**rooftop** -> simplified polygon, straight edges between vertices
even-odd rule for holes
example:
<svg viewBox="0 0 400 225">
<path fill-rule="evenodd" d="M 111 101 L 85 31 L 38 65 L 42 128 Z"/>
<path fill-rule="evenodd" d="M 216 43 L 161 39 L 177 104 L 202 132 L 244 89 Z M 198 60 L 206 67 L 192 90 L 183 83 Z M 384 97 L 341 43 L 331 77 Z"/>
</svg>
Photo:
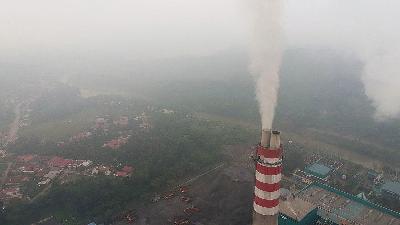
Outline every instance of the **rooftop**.
<svg viewBox="0 0 400 225">
<path fill-rule="evenodd" d="M 279 206 L 280 208 L 280 213 L 281 213 L 297 221 L 300 221 L 306 216 L 313 210 L 317 207 L 310 203 L 299 198 L 295 197 L 296 198 L 289 198 L 289 199 L 285 201 L 281 201 Z"/>
<path fill-rule="evenodd" d="M 129 166 L 124 166 L 122 169 L 123 172 L 130 173 L 133 171 L 133 167 Z"/>
<path fill-rule="evenodd" d="M 397 195 L 400 195 L 400 183 L 398 182 L 387 182 L 382 186 L 382 190 L 388 191 Z"/>
<path fill-rule="evenodd" d="M 322 184 L 312 184 L 300 193 L 298 197 L 302 199 L 318 206 L 319 210 L 319 215 L 324 218 L 326 218 L 337 224 L 341 224 L 343 222 L 349 222 L 352 224 L 375 225 L 379 223 L 379 225 L 400 225 L 400 213 L 388 209 L 370 202 L 333 188 Z"/>
<path fill-rule="evenodd" d="M 17 156 L 17 161 L 24 162 L 28 162 L 32 160 L 35 156 L 30 154 L 26 155 L 23 155 Z"/>
<path fill-rule="evenodd" d="M 61 157 L 56 156 L 52 158 L 48 161 L 49 166 L 60 167 L 66 167 L 67 165 L 72 163 L 73 161 L 74 160 L 65 159 Z"/>
<path fill-rule="evenodd" d="M 306 168 L 306 172 L 321 178 L 323 178 L 327 177 L 329 173 L 329 172 L 333 169 L 329 167 L 321 164 L 315 163 Z"/>
</svg>

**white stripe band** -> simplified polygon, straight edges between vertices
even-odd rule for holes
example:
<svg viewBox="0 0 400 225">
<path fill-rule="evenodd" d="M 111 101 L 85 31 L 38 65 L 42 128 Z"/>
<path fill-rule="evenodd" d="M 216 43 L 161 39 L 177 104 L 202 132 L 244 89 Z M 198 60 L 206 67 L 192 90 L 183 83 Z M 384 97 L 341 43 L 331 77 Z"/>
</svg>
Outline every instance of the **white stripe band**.
<svg viewBox="0 0 400 225">
<path fill-rule="evenodd" d="M 273 192 L 266 192 L 261 190 L 256 187 L 255 188 L 255 195 L 260 198 L 263 199 L 268 200 L 272 200 L 279 199 L 280 195 L 280 190 Z"/>
<path fill-rule="evenodd" d="M 275 175 L 266 175 L 262 174 L 257 171 L 256 172 L 256 179 L 261 182 L 264 183 L 271 184 L 275 184 L 280 182 L 281 180 L 281 174 Z"/>
<path fill-rule="evenodd" d="M 256 212 L 262 215 L 266 216 L 270 216 L 275 215 L 279 213 L 279 205 L 275 207 L 271 208 L 267 208 L 260 206 L 255 203 L 253 204 L 254 208 L 255 212 Z"/>
<path fill-rule="evenodd" d="M 282 159 L 278 158 L 266 158 L 262 156 L 260 156 L 260 160 L 270 164 L 273 164 L 278 162 Z"/>
</svg>

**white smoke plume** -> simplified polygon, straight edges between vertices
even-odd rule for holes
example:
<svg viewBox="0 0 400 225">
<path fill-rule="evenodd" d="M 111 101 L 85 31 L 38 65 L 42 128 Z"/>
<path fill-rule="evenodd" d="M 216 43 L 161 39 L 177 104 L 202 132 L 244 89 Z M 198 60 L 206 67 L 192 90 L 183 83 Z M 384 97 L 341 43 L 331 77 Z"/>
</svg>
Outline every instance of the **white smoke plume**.
<svg viewBox="0 0 400 225">
<path fill-rule="evenodd" d="M 393 51 L 395 52 L 390 52 L 374 55 L 366 59 L 366 63 L 364 71 L 363 80 L 367 96 L 371 99 L 376 110 L 375 117 L 378 120 L 382 120 L 394 118 L 398 118 L 400 115 L 400 64 L 399 66 L 400 58 L 400 48 Z"/>
<path fill-rule="evenodd" d="M 382 10 L 382 9 L 370 15 L 374 20 L 365 26 L 361 34 L 365 34 L 364 38 L 360 37 L 361 43 L 356 44 L 360 56 L 365 63 L 364 72 L 362 78 L 364 84 L 366 95 L 370 98 L 375 109 L 375 119 L 382 120 L 396 118 L 400 118 L 400 29 L 400 25 L 397 19 L 398 13 L 390 10 Z M 394 3 L 390 0 L 387 1 L 392 3 L 392 7 L 400 7 L 400 2 Z M 369 4 L 379 7 L 380 2 L 374 1 Z M 386 15 L 380 17 L 381 13 Z"/>
<path fill-rule="evenodd" d="M 250 68 L 256 82 L 256 93 L 259 104 L 262 123 L 262 128 L 271 130 L 274 117 L 278 91 L 279 87 L 279 74 L 283 51 L 283 34 L 281 21 L 282 11 L 282 0 L 251 0 L 251 11 L 253 18 L 253 30 L 250 54 L 251 56 L 251 64 Z"/>
<path fill-rule="evenodd" d="M 398 12 L 400 5 L 400 0 L 353 0 L 349 1 L 341 0 L 307 0 L 307 3 L 297 0 L 288 0 L 285 9 L 288 19 L 285 24 L 290 44 L 296 46 L 325 46 L 351 51 L 361 58 L 365 65 L 362 77 L 362 82 L 364 83 L 365 93 L 369 98 L 375 108 L 375 119 L 380 120 L 395 118 L 400 118 L 400 15 Z"/>
</svg>

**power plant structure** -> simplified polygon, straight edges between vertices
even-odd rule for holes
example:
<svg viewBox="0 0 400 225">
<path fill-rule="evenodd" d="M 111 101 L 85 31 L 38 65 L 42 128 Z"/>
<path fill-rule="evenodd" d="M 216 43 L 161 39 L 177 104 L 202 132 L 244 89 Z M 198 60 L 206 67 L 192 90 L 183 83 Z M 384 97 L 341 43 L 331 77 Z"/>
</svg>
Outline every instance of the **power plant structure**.
<svg viewBox="0 0 400 225">
<path fill-rule="evenodd" d="M 280 186 L 282 167 L 282 151 L 283 151 L 280 139 L 280 131 L 262 130 L 261 141 L 257 147 L 256 158 L 255 157 L 256 165 L 254 199 L 253 208 L 254 206 L 253 217 L 253 225 L 278 225 L 280 193 Z"/>
<path fill-rule="evenodd" d="M 319 182 L 314 182 L 301 189 L 300 191 L 293 193 L 287 189 L 281 189 L 283 149 L 280 138 L 280 132 L 271 130 L 262 130 L 261 141 L 256 148 L 256 154 L 254 158 L 256 170 L 255 175 L 254 200 L 253 205 L 253 225 L 323 225 L 327 224 L 342 225 L 377 225 L 400 225 L 400 213 L 383 207 L 376 204 L 344 192 Z"/>
</svg>

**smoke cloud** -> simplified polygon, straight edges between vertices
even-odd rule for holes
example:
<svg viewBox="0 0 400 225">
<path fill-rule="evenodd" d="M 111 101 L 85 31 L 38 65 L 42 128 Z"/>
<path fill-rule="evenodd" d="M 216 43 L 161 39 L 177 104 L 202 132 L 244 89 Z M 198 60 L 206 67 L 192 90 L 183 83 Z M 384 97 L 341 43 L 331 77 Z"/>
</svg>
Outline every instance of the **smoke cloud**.
<svg viewBox="0 0 400 225">
<path fill-rule="evenodd" d="M 399 118 L 400 114 L 400 65 L 398 64 L 400 61 L 400 27 L 398 21 L 398 9 L 400 6 L 400 2 L 396 0 L 385 0 L 385 2 L 377 0 L 371 0 L 361 1 L 357 0 L 356 2 L 364 7 L 360 11 L 349 15 L 348 22 L 352 17 L 356 27 L 355 31 L 349 33 L 348 35 L 360 58 L 364 61 L 365 65 L 362 78 L 364 85 L 366 95 L 370 98 L 375 109 L 375 119 L 380 120 Z M 341 4 L 344 8 L 346 4 Z M 343 26 L 347 25 L 344 22 Z"/>
<path fill-rule="evenodd" d="M 400 40 L 399 27 L 392 27 L 396 22 L 394 15 L 386 15 L 384 18 L 377 18 L 376 24 L 374 24 L 364 32 L 367 36 L 358 48 L 359 55 L 365 62 L 364 72 L 362 78 L 364 85 L 366 94 L 371 100 L 376 110 L 374 119 L 381 120 L 396 118 L 400 117 Z"/>
<path fill-rule="evenodd" d="M 398 10 L 400 7 L 400 1 L 396 0 L 354 0 L 350 1 L 332 0 L 308 0 L 306 3 L 295 0 L 287 0 L 286 10 L 287 16 L 287 20 L 285 20 L 285 31 L 291 45 L 295 47 L 301 46 L 305 47 L 314 46 L 320 46 L 349 51 L 353 54 L 357 55 L 365 64 L 362 78 L 362 82 L 364 83 L 365 93 L 369 98 L 376 110 L 374 119 L 381 120 L 395 118 L 400 118 L 400 27 Z"/>
<path fill-rule="evenodd" d="M 277 92 L 279 88 L 279 71 L 283 49 L 283 42 L 287 43 L 289 47 L 301 47 L 310 48 L 317 47 L 337 49 L 358 56 L 364 63 L 364 70 L 361 78 L 364 85 L 365 92 L 375 109 L 375 119 L 380 121 L 385 119 L 400 118 L 400 64 L 400 27 L 398 10 L 400 6 L 400 0 L 354 0 L 350 1 L 326 0 L 309 0 L 305 3 L 297 0 L 250 0 L 250 4 L 252 23 L 251 52 L 251 72 L 254 76 L 257 88 L 257 96 L 260 106 L 263 128 L 271 128 L 274 115 L 274 111 L 277 101 Z M 282 15 L 283 3 L 285 8 L 285 16 Z"/>
<path fill-rule="evenodd" d="M 367 58 L 364 74 L 362 78 L 363 82 L 364 82 L 366 94 L 368 95 L 376 109 L 375 118 L 378 120 L 382 120 L 394 118 L 398 118 L 400 115 L 400 69 L 398 64 L 400 61 L 400 49 L 397 49 L 392 52 L 388 52 L 370 56 L 372 57 Z"/>
<path fill-rule="evenodd" d="M 281 21 L 282 5 L 281 0 L 253 0 L 251 7 L 253 18 L 253 30 L 251 46 L 251 64 L 250 68 L 256 82 L 256 93 L 260 108 L 260 112 L 262 121 L 262 128 L 271 130 L 277 101 L 277 97 L 279 86 L 279 73 L 283 51 L 283 33 Z"/>
</svg>

